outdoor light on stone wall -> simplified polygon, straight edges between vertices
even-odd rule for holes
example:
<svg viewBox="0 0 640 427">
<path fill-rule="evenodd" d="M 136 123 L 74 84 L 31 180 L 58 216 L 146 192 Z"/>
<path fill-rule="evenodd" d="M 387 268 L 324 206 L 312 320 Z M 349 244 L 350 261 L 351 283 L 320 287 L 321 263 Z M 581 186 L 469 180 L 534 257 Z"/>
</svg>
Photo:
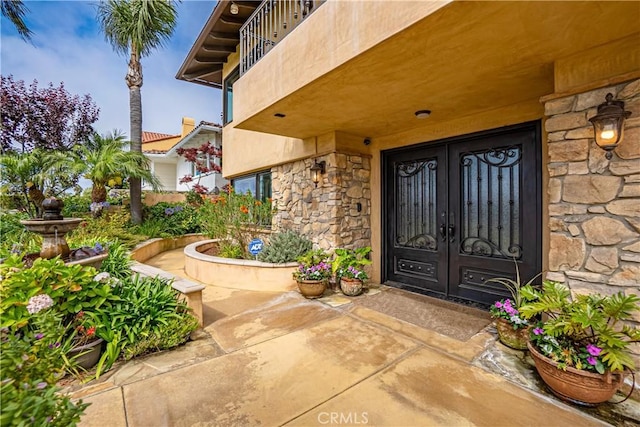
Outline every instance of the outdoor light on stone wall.
<svg viewBox="0 0 640 427">
<path fill-rule="evenodd" d="M 313 165 L 310 169 L 311 173 L 311 178 L 317 189 L 318 184 L 320 181 L 320 176 L 326 172 L 326 162 L 324 161 L 319 162 L 315 160 Z"/>
<path fill-rule="evenodd" d="M 598 146 L 607 152 L 605 156 L 608 160 L 612 158 L 612 152 L 623 139 L 624 125 L 624 120 L 631 115 L 631 111 L 624 111 L 624 101 L 614 101 L 612 93 L 608 93 L 605 98 L 607 101 L 597 106 L 597 115 L 588 120 L 593 124 L 594 130 L 595 140 Z"/>
</svg>

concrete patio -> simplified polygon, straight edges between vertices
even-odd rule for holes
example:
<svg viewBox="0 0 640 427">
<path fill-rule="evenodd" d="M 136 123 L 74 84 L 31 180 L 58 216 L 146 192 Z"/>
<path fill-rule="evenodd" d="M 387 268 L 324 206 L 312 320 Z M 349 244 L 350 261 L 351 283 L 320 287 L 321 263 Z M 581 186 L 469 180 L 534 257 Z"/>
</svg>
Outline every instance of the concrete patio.
<svg viewBox="0 0 640 427">
<path fill-rule="evenodd" d="M 97 382 L 91 383 L 76 391 L 74 396 L 91 403 L 80 426 L 185 426 L 368 425 L 391 426 L 479 425 L 494 426 L 529 425 L 536 426 L 609 425 L 585 411 L 563 403 L 546 393 L 520 384 L 527 373 L 508 375 L 496 368 L 518 363 L 518 352 L 498 351 L 491 325 L 463 342 L 353 303 L 335 307 L 319 301 L 306 300 L 296 292 L 270 293 L 244 291 L 208 286 L 203 292 L 205 327 L 189 343 L 178 349 L 141 358 L 118 366 Z M 149 262 L 180 275 L 178 250 L 160 255 Z M 617 425 L 633 425 L 639 415 L 637 402 L 632 402 L 623 410 L 628 414 L 612 422 Z"/>
</svg>

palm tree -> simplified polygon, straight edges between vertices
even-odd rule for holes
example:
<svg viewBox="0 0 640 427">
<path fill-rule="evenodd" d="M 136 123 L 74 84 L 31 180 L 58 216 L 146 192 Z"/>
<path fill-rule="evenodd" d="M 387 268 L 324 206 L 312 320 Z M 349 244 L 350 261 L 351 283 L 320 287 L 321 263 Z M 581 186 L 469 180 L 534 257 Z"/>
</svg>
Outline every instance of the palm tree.
<svg viewBox="0 0 640 427">
<path fill-rule="evenodd" d="M 161 184 L 155 175 L 151 172 L 149 160 L 140 152 L 126 151 L 127 142 L 122 134 L 118 131 L 114 131 L 110 134 L 102 135 L 95 133 L 87 143 L 77 145 L 69 152 L 54 151 L 49 159 L 52 168 L 67 167 L 75 173 L 82 173 L 85 178 L 92 181 L 92 191 L 91 196 L 92 202 L 99 203 L 106 201 L 107 197 L 106 184 L 117 177 L 125 177 L 143 179 L 152 186 L 155 190 L 160 188 Z"/>
<path fill-rule="evenodd" d="M 15 27 L 22 39 L 29 42 L 33 33 L 27 26 L 24 21 L 23 18 L 28 9 L 24 4 L 22 0 L 1 0 L 0 9 L 2 16 L 5 16 Z"/>
<path fill-rule="evenodd" d="M 125 55 L 129 55 L 128 71 L 125 78 L 130 94 L 130 130 L 131 152 L 141 153 L 142 117 L 141 95 L 140 91 L 143 81 L 141 58 L 148 55 L 155 49 L 164 45 L 170 38 L 175 28 L 177 20 L 177 10 L 174 2 L 170 0 L 108 0 L 98 3 L 97 17 L 106 38 L 116 52 Z M 139 179 L 133 178 L 130 182 L 131 214 L 133 224 L 141 224 L 142 218 L 141 183 Z"/>
</svg>

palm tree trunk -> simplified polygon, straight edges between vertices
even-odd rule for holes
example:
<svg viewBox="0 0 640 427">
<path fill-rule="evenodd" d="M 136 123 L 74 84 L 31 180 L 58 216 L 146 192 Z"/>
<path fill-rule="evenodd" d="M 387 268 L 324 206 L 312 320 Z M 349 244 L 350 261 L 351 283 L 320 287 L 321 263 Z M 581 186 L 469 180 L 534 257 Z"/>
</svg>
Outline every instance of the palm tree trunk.
<svg viewBox="0 0 640 427">
<path fill-rule="evenodd" d="M 142 72 L 142 67 L 135 49 L 132 48 L 131 57 L 129 63 L 129 67 L 126 79 L 130 93 L 130 148 L 132 152 L 142 152 L 142 144 L 141 140 L 142 136 L 142 117 L 141 94 L 140 89 L 143 83 Z M 141 179 L 130 177 L 130 189 L 131 219 L 133 224 L 140 224 L 142 221 L 142 202 Z"/>
<path fill-rule="evenodd" d="M 91 193 L 91 197 L 92 203 L 101 203 L 106 201 L 107 197 L 107 193 L 105 185 L 102 183 L 97 182 L 93 182 L 92 192 Z"/>
</svg>

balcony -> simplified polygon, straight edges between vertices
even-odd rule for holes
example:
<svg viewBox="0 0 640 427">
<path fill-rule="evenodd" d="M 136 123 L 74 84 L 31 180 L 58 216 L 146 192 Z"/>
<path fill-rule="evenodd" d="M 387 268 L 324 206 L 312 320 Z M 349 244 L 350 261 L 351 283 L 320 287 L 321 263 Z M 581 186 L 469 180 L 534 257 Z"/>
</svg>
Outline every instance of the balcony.
<svg viewBox="0 0 640 427">
<path fill-rule="evenodd" d="M 259 6 L 240 29 L 240 75 L 244 74 L 286 36 L 323 4 L 327 0 L 265 0 Z"/>
</svg>

